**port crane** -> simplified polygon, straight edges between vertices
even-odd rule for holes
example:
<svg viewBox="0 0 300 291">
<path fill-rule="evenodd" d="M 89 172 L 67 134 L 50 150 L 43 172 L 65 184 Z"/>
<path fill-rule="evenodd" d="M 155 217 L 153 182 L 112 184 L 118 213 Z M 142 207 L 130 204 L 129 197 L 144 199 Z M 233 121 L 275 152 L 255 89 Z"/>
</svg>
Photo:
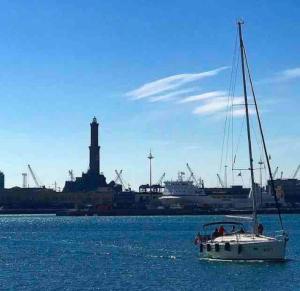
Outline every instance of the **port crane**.
<svg viewBox="0 0 300 291">
<path fill-rule="evenodd" d="M 70 181 L 73 181 L 71 182 L 75 181 L 73 170 L 72 169 L 68 171 L 69 177 L 70 177 Z"/>
<path fill-rule="evenodd" d="M 292 177 L 292 179 L 296 179 L 297 176 L 300 170 L 300 164 L 299 164 Z"/>
<path fill-rule="evenodd" d="M 28 168 L 31 175 L 33 179 L 36 186 L 36 187 L 41 188 L 42 188 L 41 184 L 39 183 L 37 178 L 34 172 L 29 164 L 28 163 Z"/>
<path fill-rule="evenodd" d="M 116 170 L 115 169 L 116 177 L 114 181 L 117 184 L 121 184 L 122 188 L 123 189 L 125 190 L 130 189 L 130 185 L 124 181 L 123 177 L 122 176 L 123 170 L 121 169 L 120 171 Z M 125 185 L 126 183 L 128 186 L 127 188 Z"/>
<path fill-rule="evenodd" d="M 197 185 L 201 185 L 202 183 L 202 179 L 200 178 L 198 182 L 194 174 L 194 173 L 188 163 L 187 162 L 186 166 L 190 174 L 189 179 L 188 177 L 188 181 L 193 180 L 196 186 Z"/>
<path fill-rule="evenodd" d="M 219 183 L 220 184 L 222 188 L 226 188 L 225 187 L 224 183 L 219 174 L 217 174 L 218 179 Z"/>
<path fill-rule="evenodd" d="M 163 173 L 163 174 L 160 178 L 156 184 L 158 185 L 162 185 L 162 183 L 166 175 L 166 173 Z"/>
</svg>

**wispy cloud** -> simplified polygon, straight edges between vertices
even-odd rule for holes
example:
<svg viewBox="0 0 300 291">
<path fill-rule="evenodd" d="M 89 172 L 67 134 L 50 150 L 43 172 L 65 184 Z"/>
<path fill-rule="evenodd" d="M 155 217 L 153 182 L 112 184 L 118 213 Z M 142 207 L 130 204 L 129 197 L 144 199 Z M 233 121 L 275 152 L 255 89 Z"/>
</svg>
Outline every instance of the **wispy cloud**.
<svg viewBox="0 0 300 291">
<path fill-rule="evenodd" d="M 126 96 L 130 97 L 134 100 L 137 100 L 149 97 L 155 95 L 165 93 L 168 91 L 176 89 L 188 83 L 205 78 L 214 76 L 218 74 L 229 67 L 221 67 L 216 69 L 208 71 L 197 73 L 192 73 L 174 75 L 145 84 L 140 87 L 136 89 L 126 93 Z"/>
<path fill-rule="evenodd" d="M 203 115 L 208 115 L 216 113 L 222 111 L 228 107 L 229 102 L 227 97 L 218 97 L 208 101 L 203 105 L 196 107 L 193 112 L 194 114 Z M 234 101 L 233 102 L 234 105 L 239 104 L 243 102 L 243 98 L 241 97 L 235 97 Z"/>
<path fill-rule="evenodd" d="M 242 109 L 235 109 L 232 111 L 232 115 L 235 117 L 241 117 L 245 116 L 245 110 L 244 108 Z M 251 108 L 249 108 L 248 113 L 249 111 L 249 115 L 253 115 L 255 112 L 255 110 Z"/>
<path fill-rule="evenodd" d="M 202 94 L 185 97 L 184 99 L 178 101 L 177 103 L 181 104 L 183 103 L 187 103 L 197 101 L 199 101 L 211 98 L 222 97 L 226 96 L 228 93 L 225 91 L 212 91 L 210 92 L 202 93 Z"/>
<path fill-rule="evenodd" d="M 298 68 L 289 69 L 285 70 L 280 73 L 281 78 L 284 79 L 288 80 L 289 79 L 299 78 L 300 76 L 300 67 L 296 67 Z"/>
<path fill-rule="evenodd" d="M 300 78 L 300 67 L 294 67 L 296 68 L 286 69 L 284 70 L 276 73 L 271 77 L 264 79 L 258 82 L 259 83 L 271 83 L 282 82 L 292 80 L 298 78 Z"/>
<path fill-rule="evenodd" d="M 174 99 L 174 97 L 180 96 L 185 94 L 190 93 L 198 89 L 199 88 L 188 88 L 190 89 L 185 89 L 179 90 L 166 94 L 150 97 L 149 102 L 167 101 L 168 100 Z"/>
</svg>

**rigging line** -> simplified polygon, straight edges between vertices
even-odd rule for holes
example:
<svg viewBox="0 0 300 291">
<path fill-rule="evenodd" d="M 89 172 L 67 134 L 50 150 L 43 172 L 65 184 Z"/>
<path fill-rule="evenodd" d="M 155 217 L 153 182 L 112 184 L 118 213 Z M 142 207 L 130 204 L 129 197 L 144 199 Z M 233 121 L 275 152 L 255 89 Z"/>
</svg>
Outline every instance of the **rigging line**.
<svg viewBox="0 0 300 291">
<path fill-rule="evenodd" d="M 260 138 L 259 140 L 257 133 L 256 128 L 255 130 L 254 121 L 252 117 L 251 119 L 251 112 L 248 113 L 250 113 L 249 115 L 249 119 L 253 134 L 254 135 L 257 146 L 260 153 L 260 157 L 262 155 L 263 151 L 262 139 Z M 249 72 L 248 73 L 248 79 L 250 83 L 250 79 Z M 251 87 L 251 91 L 253 99 L 254 99 L 253 95 L 253 91 Z M 244 48 L 244 54 L 245 52 L 245 46 Z M 247 71 L 248 71 L 248 67 L 247 66 Z M 255 106 L 255 102 L 253 105 Z M 249 103 L 248 104 L 249 106 Z"/>
<path fill-rule="evenodd" d="M 228 159 L 229 142 L 230 132 L 231 122 L 231 118 L 229 118 L 228 125 L 228 129 L 227 133 L 228 131 L 226 138 L 226 146 L 225 161 L 225 166 L 227 165 Z M 230 99 L 229 101 L 228 99 L 228 116 L 231 112 Z"/>
<path fill-rule="evenodd" d="M 228 102 L 226 112 L 225 124 L 224 125 L 222 142 L 221 155 L 219 170 L 219 174 L 220 173 L 223 165 L 224 152 L 224 148 L 227 130 L 228 114 L 229 103 L 229 99 L 231 94 L 233 79 L 233 77 L 235 65 L 234 66 L 237 56 L 236 58 L 237 52 L 237 40 L 238 34 L 236 31 L 235 43 L 234 47 L 234 51 L 232 59 L 232 63 L 230 79 L 228 94 Z"/>
<path fill-rule="evenodd" d="M 234 161 L 232 169 L 233 167 L 234 169 L 234 163 L 235 165 L 236 158 L 239 148 L 242 134 L 245 124 L 246 117 L 244 116 L 240 130 L 239 136 L 238 137 L 238 141 L 236 145 L 236 149 L 234 153 L 235 158 Z"/>
<path fill-rule="evenodd" d="M 233 156 L 233 137 L 234 139 L 233 132 L 233 109 L 235 90 L 236 83 L 238 68 L 238 64 L 239 60 L 238 55 L 238 29 L 236 30 L 235 47 L 234 56 L 233 71 L 231 88 L 230 95 L 230 107 L 228 111 L 229 111 L 230 117 L 228 125 L 228 130 L 226 154 L 226 166 L 228 165 L 229 149 L 229 144 L 231 140 L 231 164 L 232 166 Z M 233 172 L 231 173 L 232 179 L 232 186 L 234 183 L 234 179 Z M 230 140 L 230 136 L 231 134 L 231 138 Z"/>
<path fill-rule="evenodd" d="M 265 140 L 264 138 L 264 134 L 262 129 L 262 125 L 259 112 L 255 94 L 252 80 L 249 67 L 245 48 L 243 47 L 246 65 L 250 83 L 251 87 L 251 89 L 255 105 L 255 109 L 257 114 L 258 122 L 264 150 L 266 160 L 271 183 L 271 187 L 275 201 L 276 206 L 278 213 L 281 228 L 283 231 L 283 225 L 281 213 L 276 192 L 275 185 L 272 172 L 268 153 Z"/>
<path fill-rule="evenodd" d="M 232 120 L 231 125 L 231 166 L 232 172 L 231 170 L 232 181 L 232 185 L 234 185 L 234 181 L 233 166 L 233 159 L 234 159 L 233 155 L 234 139 L 233 134 L 234 130 L 234 126 L 233 109 L 234 94 L 234 90 L 233 93 L 231 101 L 231 122 Z"/>
<path fill-rule="evenodd" d="M 222 168 L 224 155 L 224 148 L 226 136 L 227 125 L 228 119 L 228 113 L 227 111 L 226 115 L 224 127 L 223 132 L 222 148 L 221 153 L 221 159 L 219 169 L 219 173 L 220 173 Z M 228 108 L 228 105 L 227 106 Z"/>
<path fill-rule="evenodd" d="M 237 57 L 236 59 L 236 63 L 235 68 L 236 68 L 235 73 L 233 85 L 232 92 L 232 98 L 231 117 L 232 121 L 231 126 L 231 154 L 232 172 L 232 185 L 234 185 L 234 175 L 233 171 L 234 163 L 234 125 L 233 106 L 235 94 L 236 85 L 240 62 L 240 58 Z M 238 27 L 237 29 L 237 34 L 238 32 Z"/>
<path fill-rule="evenodd" d="M 260 142 L 257 135 L 255 128 L 253 124 L 253 121 L 250 117 L 250 123 L 254 134 L 255 140 L 259 149 L 260 153 L 260 156 L 263 151 L 262 146 L 262 141 Z"/>
</svg>

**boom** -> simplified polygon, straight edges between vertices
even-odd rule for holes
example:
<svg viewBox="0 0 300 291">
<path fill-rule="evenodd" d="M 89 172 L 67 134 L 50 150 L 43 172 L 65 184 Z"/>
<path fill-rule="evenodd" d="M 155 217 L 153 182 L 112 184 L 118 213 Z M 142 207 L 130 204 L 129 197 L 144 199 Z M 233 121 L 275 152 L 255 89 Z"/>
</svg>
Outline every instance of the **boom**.
<svg viewBox="0 0 300 291">
<path fill-rule="evenodd" d="M 197 186 L 198 183 L 197 180 L 191 168 L 187 162 L 186 166 L 190 174 L 190 177 L 188 179 L 190 182 L 191 178 Z"/>
<path fill-rule="evenodd" d="M 34 173 L 30 165 L 28 163 L 28 168 L 31 175 L 33 179 L 36 186 L 36 187 L 41 188 L 41 186 L 38 181 L 35 174 Z"/>
<path fill-rule="evenodd" d="M 161 185 L 165 177 L 166 173 L 163 173 L 163 174 L 160 178 L 157 183 L 157 185 Z"/>
<path fill-rule="evenodd" d="M 292 179 L 296 179 L 298 173 L 300 169 L 300 163 L 297 168 L 292 177 Z"/>
<path fill-rule="evenodd" d="M 217 174 L 218 179 L 220 184 L 222 188 L 225 188 L 225 186 L 219 174 Z"/>
</svg>

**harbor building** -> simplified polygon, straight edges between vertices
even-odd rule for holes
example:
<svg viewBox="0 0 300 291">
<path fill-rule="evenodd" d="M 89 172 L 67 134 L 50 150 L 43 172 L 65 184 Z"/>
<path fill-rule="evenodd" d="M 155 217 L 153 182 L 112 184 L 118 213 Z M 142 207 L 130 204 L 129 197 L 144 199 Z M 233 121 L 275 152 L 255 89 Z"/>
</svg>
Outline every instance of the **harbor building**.
<svg viewBox="0 0 300 291">
<path fill-rule="evenodd" d="M 112 190 L 121 191 L 121 189 L 115 189 L 121 187 L 113 182 L 107 183 L 104 175 L 100 171 L 100 147 L 98 143 L 98 136 L 99 124 L 95 116 L 90 124 L 90 129 L 91 137 L 89 149 L 89 168 L 86 173 L 82 173 L 82 177 L 76 177 L 75 181 L 66 181 L 64 187 L 63 192 L 86 192 L 91 191 L 102 190 L 105 192 Z"/>
<path fill-rule="evenodd" d="M 4 189 L 5 187 L 5 178 L 4 173 L 0 171 L 0 190 Z"/>
<path fill-rule="evenodd" d="M 284 199 L 285 202 L 291 204 L 300 203 L 300 180 L 295 178 L 290 178 L 292 179 L 278 179 L 274 180 L 277 198 L 280 199 Z M 269 180 L 268 183 L 267 187 L 269 192 L 271 191 L 271 183 Z"/>
</svg>

